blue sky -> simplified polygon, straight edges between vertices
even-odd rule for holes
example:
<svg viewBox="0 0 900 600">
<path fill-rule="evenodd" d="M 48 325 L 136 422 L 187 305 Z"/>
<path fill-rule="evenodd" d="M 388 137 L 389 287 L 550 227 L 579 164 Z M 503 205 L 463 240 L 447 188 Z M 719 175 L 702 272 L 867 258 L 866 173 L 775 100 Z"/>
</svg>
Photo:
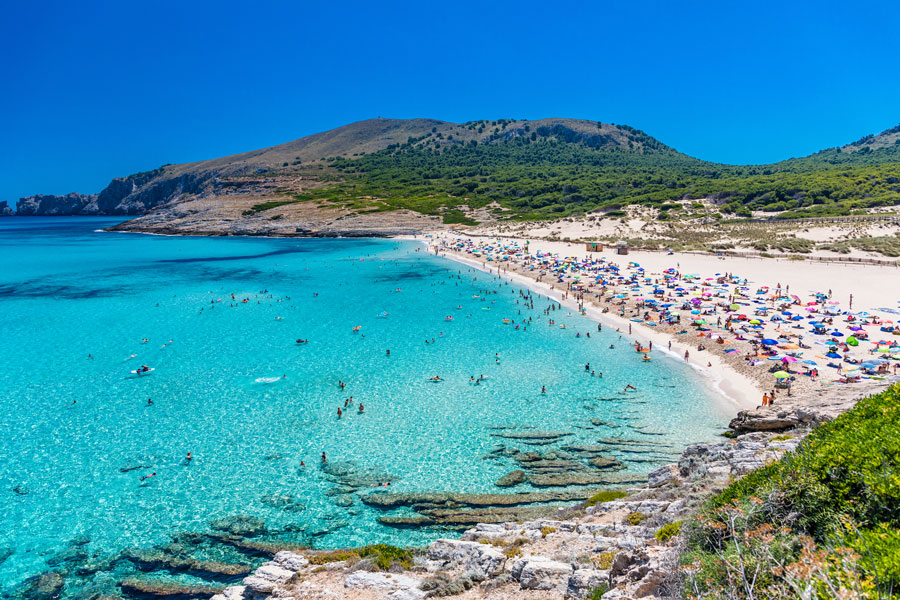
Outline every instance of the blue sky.
<svg viewBox="0 0 900 600">
<path fill-rule="evenodd" d="M 6 3 L 0 29 L 0 201 L 36 193 L 97 192 L 112 178 L 174 162 L 187 162 L 269 146 L 361 119 L 376 117 L 428 117 L 458 122 L 476 119 L 570 117 L 630 124 L 687 153 L 708 160 L 735 163 L 770 162 L 842 144 L 900 123 L 900 48 L 896 41 L 900 12 L 895 2 L 696 2 L 688 0 L 665 2 L 311 2 L 168 0 Z"/>
</svg>

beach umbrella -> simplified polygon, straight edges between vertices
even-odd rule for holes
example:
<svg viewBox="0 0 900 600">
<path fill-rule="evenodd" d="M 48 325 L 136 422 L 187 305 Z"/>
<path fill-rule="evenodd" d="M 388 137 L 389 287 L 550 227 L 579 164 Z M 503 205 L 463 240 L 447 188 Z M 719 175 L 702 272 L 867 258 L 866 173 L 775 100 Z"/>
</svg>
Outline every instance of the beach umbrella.
<svg viewBox="0 0 900 600">
<path fill-rule="evenodd" d="M 777 345 L 779 341 L 768 338 L 761 340 L 761 344 L 768 345 Z"/>
<path fill-rule="evenodd" d="M 790 374 L 784 371 L 778 371 L 774 373 L 774 377 L 777 379 L 784 379 L 790 377 Z"/>
<path fill-rule="evenodd" d="M 798 360 L 799 359 L 789 356 L 783 356 L 781 360 L 786 363 L 789 362 L 797 362 Z"/>
<path fill-rule="evenodd" d="M 827 356 L 825 357 L 831 358 L 838 359 L 842 358 L 841 355 L 833 351 L 831 351 L 825 355 Z"/>
<path fill-rule="evenodd" d="M 806 360 L 802 361 L 802 364 L 808 365 L 817 366 L 817 364 L 815 361 L 811 360 Z"/>
</svg>

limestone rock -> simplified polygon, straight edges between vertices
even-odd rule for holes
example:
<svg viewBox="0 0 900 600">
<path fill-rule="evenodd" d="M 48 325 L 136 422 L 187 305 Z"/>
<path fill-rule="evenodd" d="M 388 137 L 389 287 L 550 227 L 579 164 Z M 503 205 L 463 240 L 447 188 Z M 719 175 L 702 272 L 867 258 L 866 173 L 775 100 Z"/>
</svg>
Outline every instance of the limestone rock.
<svg viewBox="0 0 900 600">
<path fill-rule="evenodd" d="M 285 583 L 293 576 L 293 572 L 284 568 L 273 562 L 265 563 L 255 571 L 253 575 L 244 578 L 243 583 L 251 592 L 262 594 L 271 594 L 279 586 Z"/>
<path fill-rule="evenodd" d="M 651 488 L 656 488 L 675 480 L 679 477 L 678 464 L 667 464 L 669 465 L 664 465 L 652 471 L 648 475 L 648 486 Z"/>
<path fill-rule="evenodd" d="M 467 569 L 489 576 L 495 576 L 501 573 L 506 563 L 506 557 L 497 549 L 487 545 L 469 541 L 444 539 L 438 539 L 429 546 L 427 554 L 428 559 L 439 563 L 445 568 L 461 565 Z"/>
<path fill-rule="evenodd" d="M 607 583 L 608 579 L 608 571 L 593 569 L 581 569 L 575 571 L 569 578 L 565 592 L 565 599 L 582 600 L 588 598 L 594 588 Z"/>
<path fill-rule="evenodd" d="M 309 565 L 309 561 L 304 557 L 291 551 L 281 551 L 276 553 L 273 560 L 281 567 L 292 572 L 296 572 Z"/>
<path fill-rule="evenodd" d="M 518 581 L 523 589 L 564 591 L 568 585 L 569 579 L 573 572 L 573 568 L 570 564 L 554 561 L 545 557 L 536 556 L 518 559 L 513 565 L 511 572 L 513 578 Z"/>
<path fill-rule="evenodd" d="M 417 589 L 420 582 L 416 579 L 400 574 L 376 572 L 372 572 L 357 570 L 346 577 L 344 581 L 344 586 L 348 588 L 368 588 L 382 590 L 396 590 L 400 589 L 404 590 Z"/>
</svg>

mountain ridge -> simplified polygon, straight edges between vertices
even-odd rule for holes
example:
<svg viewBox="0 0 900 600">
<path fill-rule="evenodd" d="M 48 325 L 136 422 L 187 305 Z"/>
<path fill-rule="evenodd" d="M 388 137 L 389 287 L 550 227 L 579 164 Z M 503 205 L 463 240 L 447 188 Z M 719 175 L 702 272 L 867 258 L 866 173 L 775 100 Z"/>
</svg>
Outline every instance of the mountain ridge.
<svg viewBox="0 0 900 600">
<path fill-rule="evenodd" d="M 661 202 L 705 193 L 719 199 L 735 213 L 767 194 L 766 190 L 736 201 L 734 191 L 718 189 L 711 182 L 743 178 L 825 171 L 847 165 L 878 165 L 900 163 L 900 126 L 804 157 L 763 165 L 723 165 L 690 157 L 633 127 L 576 119 L 554 118 L 534 120 L 497 119 L 454 123 L 433 119 L 373 119 L 360 121 L 267 148 L 201 161 L 165 166 L 115 179 L 98 194 L 38 195 L 20 199 L 16 209 L 19 215 L 89 214 L 134 216 L 198 199 L 217 199 L 224 205 L 239 197 L 259 200 L 242 209 L 240 217 L 289 204 L 306 204 L 317 199 L 362 212 L 408 209 L 427 215 L 445 217 L 449 211 L 460 224 L 473 221 L 458 215 L 472 207 L 457 199 L 476 195 L 475 207 L 494 206 L 494 217 L 501 208 L 523 217 L 544 218 L 614 206 L 618 197 L 625 203 Z M 550 177 L 544 172 L 551 164 L 564 170 L 593 169 L 593 174 L 573 173 L 570 186 L 563 177 L 553 179 L 564 188 L 591 188 L 577 193 L 550 192 L 553 210 L 544 210 L 546 195 L 533 181 L 528 189 L 506 186 L 504 182 L 481 186 L 493 177 L 519 177 L 522 170 L 532 169 L 537 179 Z M 777 207 L 783 198 L 789 209 L 804 207 L 803 189 L 797 189 L 772 204 Z M 441 201 L 404 202 L 418 192 Z M 492 164 L 475 178 L 469 172 L 483 164 Z M 533 201 L 524 205 L 514 197 L 528 194 Z M 409 185 L 397 187 L 393 181 L 407 179 Z M 369 201 L 393 194 L 387 201 Z"/>
</svg>

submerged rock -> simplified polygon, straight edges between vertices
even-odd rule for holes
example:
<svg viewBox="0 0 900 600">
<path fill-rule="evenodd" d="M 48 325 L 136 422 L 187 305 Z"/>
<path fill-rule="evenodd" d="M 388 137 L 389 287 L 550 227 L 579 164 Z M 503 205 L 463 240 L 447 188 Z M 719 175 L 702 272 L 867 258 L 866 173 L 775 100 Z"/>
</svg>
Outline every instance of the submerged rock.
<svg viewBox="0 0 900 600">
<path fill-rule="evenodd" d="M 348 494 L 340 495 L 334 497 L 333 501 L 337 506 L 344 507 L 349 507 L 353 505 L 354 501 L 353 496 Z"/>
<path fill-rule="evenodd" d="M 544 441 L 553 441 L 573 434 L 569 432 L 541 431 L 520 431 L 511 433 L 507 432 L 497 433 L 490 434 L 494 437 L 517 440 Z"/>
<path fill-rule="evenodd" d="M 26 579 L 12 592 L 12 598 L 20 598 L 24 600 L 55 600 L 64 586 L 64 579 L 61 573 L 57 571 L 49 571 Z"/>
<path fill-rule="evenodd" d="M 426 524 L 456 527 L 470 527 L 481 523 L 492 524 L 542 518 L 554 515 L 557 510 L 555 506 L 527 506 L 523 507 L 491 508 L 465 510 L 447 509 L 423 509 L 422 514 L 431 520 Z M 379 522 L 390 526 L 389 518 L 384 519 L 379 518 Z"/>
<path fill-rule="evenodd" d="M 139 569 L 146 571 L 153 571 L 164 570 L 174 573 L 188 573 L 206 579 L 219 579 L 228 581 L 247 574 L 252 570 L 250 565 L 198 560 L 190 557 L 183 558 L 157 550 L 128 550 L 122 553 L 122 557 L 130 561 Z"/>
<path fill-rule="evenodd" d="M 285 550 L 291 551 L 304 549 L 304 546 L 291 542 L 275 540 L 256 540 L 228 534 L 224 533 L 209 533 L 204 536 L 215 543 L 227 545 L 250 557 L 268 557 L 273 555 L 280 551 Z"/>
<path fill-rule="evenodd" d="M 186 585 L 174 581 L 158 580 L 146 580 L 130 578 L 119 582 L 120 589 L 127 595 L 139 599 L 146 599 L 163 598 L 167 600 L 186 600 L 207 599 L 223 591 L 225 587 L 216 587 L 201 585 Z"/>
<path fill-rule="evenodd" d="M 289 494 L 266 494 L 261 497 L 261 502 L 269 506 L 279 508 L 287 512 L 297 513 L 306 510 L 306 505 L 298 498 Z"/>
<path fill-rule="evenodd" d="M 579 501 L 589 498 L 593 492 L 586 490 L 568 490 L 549 492 L 530 492 L 514 494 L 470 494 L 446 492 L 402 493 L 397 494 L 378 492 L 360 495 L 363 504 L 381 509 L 390 509 L 404 507 L 427 508 L 493 507 L 512 506 L 530 504 Z"/>
<path fill-rule="evenodd" d="M 397 477 L 372 466 L 364 468 L 351 461 L 339 461 L 322 465 L 322 471 L 330 481 L 336 483 L 338 487 L 349 491 L 343 493 L 354 493 L 362 488 L 379 487 L 386 483 L 396 481 Z"/>
<path fill-rule="evenodd" d="M 623 469 L 624 465 L 619 461 L 610 457 L 599 456 L 591 459 L 587 462 L 592 466 L 599 469 L 614 470 Z"/>
<path fill-rule="evenodd" d="M 499 487 L 512 487 L 525 482 L 526 478 L 524 471 L 520 470 L 515 470 L 503 476 L 496 481 L 495 485 Z"/>
<path fill-rule="evenodd" d="M 209 524 L 212 529 L 243 537 L 256 537 L 267 533 L 267 529 L 263 520 L 256 517 L 244 515 L 235 515 L 214 520 Z"/>
<path fill-rule="evenodd" d="M 571 486 L 594 485 L 630 484 L 646 482 L 646 477 L 637 475 L 596 473 L 559 473 L 561 474 L 539 475 L 532 476 L 528 481 L 533 485 L 537 487 L 566 487 Z"/>
</svg>

